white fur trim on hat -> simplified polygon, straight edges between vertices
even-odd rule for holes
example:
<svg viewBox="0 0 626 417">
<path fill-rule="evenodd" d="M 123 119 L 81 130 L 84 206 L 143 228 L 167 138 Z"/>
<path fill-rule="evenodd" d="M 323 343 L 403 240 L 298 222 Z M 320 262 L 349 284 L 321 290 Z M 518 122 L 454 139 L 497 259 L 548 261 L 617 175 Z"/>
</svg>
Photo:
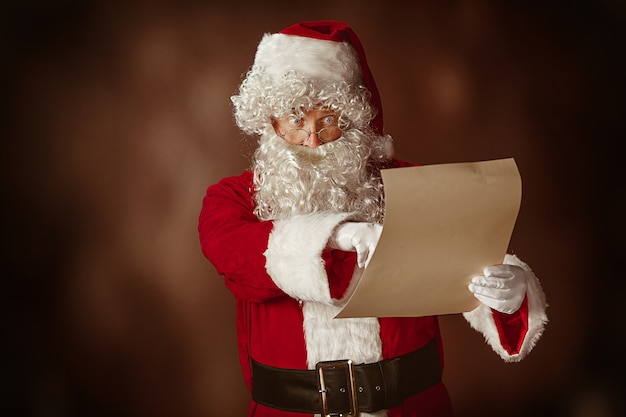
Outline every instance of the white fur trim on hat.
<svg viewBox="0 0 626 417">
<path fill-rule="evenodd" d="M 265 72 L 274 77 L 279 77 L 291 71 L 306 74 L 315 79 L 323 79 L 329 81 L 345 81 L 350 84 L 362 84 L 362 72 L 357 54 L 353 47 L 345 42 L 339 42 L 278 33 L 265 34 L 258 46 L 254 64 L 263 67 Z"/>
</svg>

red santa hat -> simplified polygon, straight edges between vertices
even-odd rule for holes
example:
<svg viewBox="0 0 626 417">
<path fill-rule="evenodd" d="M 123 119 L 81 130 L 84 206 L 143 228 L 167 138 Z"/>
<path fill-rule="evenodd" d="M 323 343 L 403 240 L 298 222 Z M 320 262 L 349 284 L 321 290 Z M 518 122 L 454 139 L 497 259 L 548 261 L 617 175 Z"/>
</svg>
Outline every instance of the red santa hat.
<svg viewBox="0 0 626 417">
<path fill-rule="evenodd" d="M 329 20 L 301 22 L 290 26 L 277 33 L 265 35 L 259 44 L 255 58 L 255 64 L 263 67 L 266 73 L 278 77 L 290 71 L 300 72 L 317 79 L 325 79 L 331 81 L 343 81 L 355 85 L 364 85 L 370 94 L 370 104 L 376 111 L 376 115 L 370 123 L 371 128 L 378 134 L 383 135 L 383 114 L 380 96 L 372 74 L 369 68 L 361 42 L 349 25 L 338 21 Z"/>
</svg>

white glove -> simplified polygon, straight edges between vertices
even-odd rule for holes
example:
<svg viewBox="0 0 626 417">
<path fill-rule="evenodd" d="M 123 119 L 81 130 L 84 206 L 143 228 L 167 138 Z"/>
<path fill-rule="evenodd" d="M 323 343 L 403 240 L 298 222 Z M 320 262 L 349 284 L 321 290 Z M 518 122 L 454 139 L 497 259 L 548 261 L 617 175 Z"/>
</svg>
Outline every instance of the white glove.
<svg viewBox="0 0 626 417">
<path fill-rule="evenodd" d="M 502 313 L 511 314 L 518 310 L 525 297 L 527 285 L 527 281 L 526 272 L 521 267 L 514 265 L 502 264 L 485 268 L 483 271 L 484 276 L 475 276 L 471 281 L 468 288 L 480 302 Z"/>
<path fill-rule="evenodd" d="M 346 222 L 337 227 L 334 232 L 329 241 L 330 248 L 339 249 L 345 251 L 353 251 L 357 252 L 357 263 L 359 267 L 363 268 L 367 266 L 373 254 L 382 231 L 382 225 L 374 223 L 356 222 Z"/>
</svg>

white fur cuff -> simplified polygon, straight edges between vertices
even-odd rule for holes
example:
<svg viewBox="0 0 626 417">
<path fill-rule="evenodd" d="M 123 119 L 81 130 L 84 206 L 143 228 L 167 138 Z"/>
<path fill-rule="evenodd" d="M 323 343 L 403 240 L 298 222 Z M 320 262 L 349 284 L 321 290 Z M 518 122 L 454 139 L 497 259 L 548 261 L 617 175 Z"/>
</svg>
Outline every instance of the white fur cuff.
<svg viewBox="0 0 626 417">
<path fill-rule="evenodd" d="M 264 254 L 266 258 L 266 270 L 277 286 L 290 296 L 305 301 L 315 301 L 332 304 L 332 302 L 324 263 L 321 255 L 332 233 L 336 226 L 350 217 L 350 213 L 332 213 L 325 212 L 297 216 L 287 219 L 274 221 L 274 228 L 268 240 L 268 248 Z"/>
<path fill-rule="evenodd" d="M 501 358 L 508 362 L 516 362 L 522 360 L 534 347 L 538 340 L 541 336 L 548 321 L 546 313 L 547 306 L 544 293 L 542 289 L 539 281 L 528 265 L 522 261 L 516 256 L 507 254 L 504 259 L 504 263 L 519 266 L 527 272 L 528 279 L 527 286 L 528 312 L 528 330 L 521 345 L 519 353 L 511 355 L 503 348 L 500 339 L 494 320 L 492 311 L 488 306 L 481 304 L 473 310 L 463 314 L 466 320 L 470 323 L 471 327 L 480 332 L 484 335 L 486 341 Z"/>
</svg>

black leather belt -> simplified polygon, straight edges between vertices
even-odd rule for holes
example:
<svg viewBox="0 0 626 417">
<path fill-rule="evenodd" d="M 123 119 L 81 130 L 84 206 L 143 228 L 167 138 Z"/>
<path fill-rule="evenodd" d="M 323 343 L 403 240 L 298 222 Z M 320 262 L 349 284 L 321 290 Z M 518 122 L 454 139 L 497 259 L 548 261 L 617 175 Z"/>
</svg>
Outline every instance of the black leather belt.
<svg viewBox="0 0 626 417">
<path fill-rule="evenodd" d="M 350 360 L 331 361 L 318 363 L 315 370 L 305 370 L 278 368 L 261 364 L 251 359 L 253 379 L 252 399 L 257 403 L 285 411 L 327 415 L 355 415 L 359 412 L 373 412 L 401 405 L 405 399 L 441 382 L 442 374 L 438 346 L 433 338 L 428 344 L 417 350 L 401 356 L 369 364 L 354 365 Z"/>
</svg>

